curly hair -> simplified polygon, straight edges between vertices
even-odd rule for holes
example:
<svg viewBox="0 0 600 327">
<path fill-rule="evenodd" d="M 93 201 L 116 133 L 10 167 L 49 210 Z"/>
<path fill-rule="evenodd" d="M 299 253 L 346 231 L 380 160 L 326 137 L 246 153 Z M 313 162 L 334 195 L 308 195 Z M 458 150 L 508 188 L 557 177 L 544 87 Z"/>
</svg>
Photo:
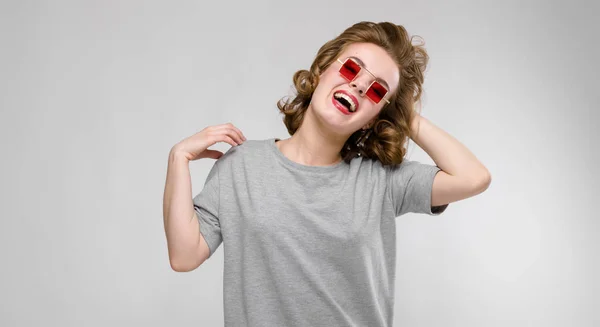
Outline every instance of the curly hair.
<svg viewBox="0 0 600 327">
<path fill-rule="evenodd" d="M 384 165 L 400 164 L 403 160 L 411 130 L 410 123 L 416 115 L 414 107 L 421 97 L 425 71 L 429 58 L 424 46 L 424 42 L 413 44 L 413 38 L 417 37 L 422 41 L 419 36 L 410 36 L 403 26 L 387 22 L 374 23 L 366 21 L 362 21 L 351 26 L 334 39 L 327 42 L 319 50 L 309 70 L 298 70 L 293 76 L 293 81 L 296 91 L 295 97 L 288 101 L 284 101 L 285 96 L 277 102 L 278 111 L 283 114 L 283 121 L 290 135 L 294 134 L 301 125 L 322 72 L 326 70 L 351 43 L 371 43 L 379 46 L 384 49 L 397 64 L 400 72 L 399 84 L 395 92 L 390 98 L 390 103 L 383 107 L 371 128 L 370 134 L 361 148 L 355 144 L 363 132 L 359 130 L 353 133 L 347 140 L 340 153 L 343 160 L 349 163 L 357 155 L 378 160 Z"/>
</svg>

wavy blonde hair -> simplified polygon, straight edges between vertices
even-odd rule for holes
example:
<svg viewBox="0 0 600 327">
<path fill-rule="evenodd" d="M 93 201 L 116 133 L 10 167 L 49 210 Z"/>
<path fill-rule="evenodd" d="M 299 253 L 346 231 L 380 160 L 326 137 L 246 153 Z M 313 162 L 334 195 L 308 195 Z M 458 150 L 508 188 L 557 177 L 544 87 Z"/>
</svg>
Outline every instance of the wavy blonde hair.
<svg viewBox="0 0 600 327">
<path fill-rule="evenodd" d="M 284 101 L 285 97 L 276 102 L 280 112 L 284 115 L 283 120 L 290 135 L 294 134 L 301 125 L 322 72 L 326 70 L 351 43 L 371 43 L 379 46 L 384 49 L 397 64 L 400 72 L 399 84 L 394 94 L 389 98 L 390 103 L 383 107 L 371 127 L 371 132 L 363 147 L 359 147 L 355 144 L 362 134 L 360 129 L 351 135 L 346 142 L 340 153 L 343 159 L 348 163 L 359 154 L 366 158 L 378 159 L 383 165 L 400 164 L 405 156 L 408 140 L 411 134 L 410 123 L 416 114 L 414 107 L 421 97 L 425 71 L 429 58 L 424 47 L 424 42 L 413 44 L 413 38 L 423 39 L 417 36 L 410 36 L 403 26 L 387 22 L 376 23 L 364 21 L 355 24 L 348 28 L 336 38 L 325 43 L 319 50 L 309 70 L 299 70 L 293 76 L 293 81 L 296 91 L 295 97 L 288 101 Z"/>
</svg>

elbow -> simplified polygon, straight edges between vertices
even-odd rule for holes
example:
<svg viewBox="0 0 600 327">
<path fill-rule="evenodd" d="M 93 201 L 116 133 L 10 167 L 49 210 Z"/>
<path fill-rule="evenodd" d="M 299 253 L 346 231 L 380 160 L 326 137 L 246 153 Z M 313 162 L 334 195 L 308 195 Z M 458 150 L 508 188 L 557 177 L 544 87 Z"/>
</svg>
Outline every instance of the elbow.
<svg viewBox="0 0 600 327">
<path fill-rule="evenodd" d="M 178 272 L 188 272 L 189 270 L 188 268 L 183 265 L 179 262 L 172 260 L 170 260 L 170 266 L 173 271 Z"/>
<path fill-rule="evenodd" d="M 488 189 L 491 183 L 492 178 L 490 173 L 486 170 L 477 180 L 475 183 L 476 184 L 476 188 L 479 193 L 483 192 Z"/>
<path fill-rule="evenodd" d="M 170 266 L 173 271 L 180 272 L 189 272 L 194 270 L 200 266 L 202 262 L 190 262 L 188 259 L 187 261 L 181 260 L 176 260 L 171 258 L 169 261 L 170 262 Z"/>
</svg>

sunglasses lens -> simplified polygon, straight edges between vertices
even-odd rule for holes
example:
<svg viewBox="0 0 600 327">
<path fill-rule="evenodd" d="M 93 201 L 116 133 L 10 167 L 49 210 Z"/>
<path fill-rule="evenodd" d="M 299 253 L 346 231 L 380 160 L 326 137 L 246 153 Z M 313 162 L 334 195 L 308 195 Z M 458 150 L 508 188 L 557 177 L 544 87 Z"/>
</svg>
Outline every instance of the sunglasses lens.
<svg viewBox="0 0 600 327">
<path fill-rule="evenodd" d="M 349 80 L 353 80 L 358 74 L 360 72 L 361 68 L 357 63 L 350 59 L 347 59 L 340 69 L 340 73 L 347 79 Z"/>
<path fill-rule="evenodd" d="M 371 100 L 377 104 L 380 102 L 387 93 L 387 89 L 382 85 L 378 82 L 376 81 L 371 84 L 371 85 L 367 91 L 366 94 Z"/>
</svg>

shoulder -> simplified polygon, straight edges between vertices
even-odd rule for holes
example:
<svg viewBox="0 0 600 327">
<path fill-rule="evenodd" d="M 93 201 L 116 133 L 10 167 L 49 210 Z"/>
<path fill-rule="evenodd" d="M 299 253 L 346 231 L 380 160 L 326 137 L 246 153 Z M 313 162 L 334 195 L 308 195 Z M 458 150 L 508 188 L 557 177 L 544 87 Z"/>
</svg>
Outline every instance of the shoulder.
<svg viewBox="0 0 600 327">
<path fill-rule="evenodd" d="M 424 170 L 432 169 L 436 169 L 438 166 L 423 163 L 418 161 L 413 160 L 403 159 L 402 162 L 383 166 L 383 168 L 387 173 L 396 174 L 414 174 L 416 171 L 426 169 Z"/>
<path fill-rule="evenodd" d="M 414 160 L 403 159 L 403 162 L 381 166 L 381 170 L 383 170 L 387 183 L 393 183 L 397 185 L 403 185 L 409 183 L 425 183 L 432 179 L 440 169 L 435 165 L 429 164 Z"/>
<path fill-rule="evenodd" d="M 267 144 L 268 140 L 252 140 L 248 139 L 243 143 L 236 146 L 230 147 L 217 161 L 220 167 L 234 165 L 242 163 L 247 160 L 252 159 L 248 157 L 258 156 L 256 157 L 264 156 L 264 152 L 269 149 L 267 149 Z"/>
</svg>

